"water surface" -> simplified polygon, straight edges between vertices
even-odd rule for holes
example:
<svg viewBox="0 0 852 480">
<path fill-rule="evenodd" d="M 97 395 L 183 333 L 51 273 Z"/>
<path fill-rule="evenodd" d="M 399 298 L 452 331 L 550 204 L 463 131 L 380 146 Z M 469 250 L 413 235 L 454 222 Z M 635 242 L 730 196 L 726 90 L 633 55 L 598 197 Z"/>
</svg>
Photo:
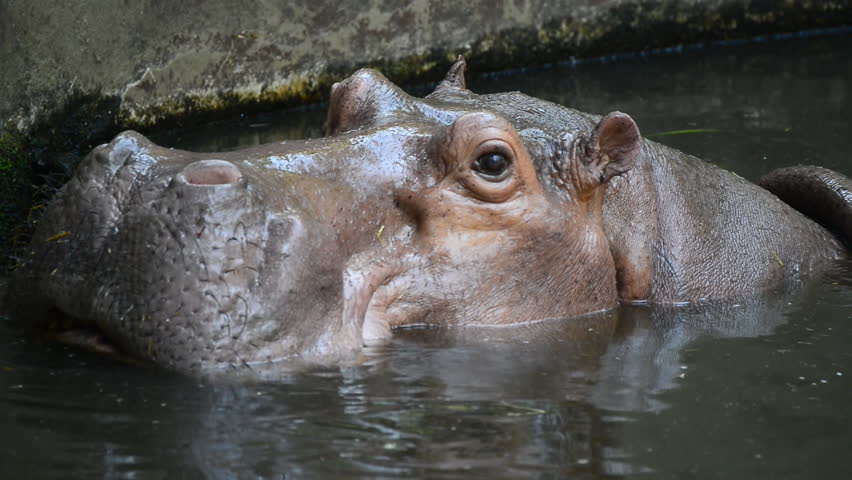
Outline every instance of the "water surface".
<svg viewBox="0 0 852 480">
<path fill-rule="evenodd" d="M 505 329 L 400 332 L 388 346 L 365 351 L 359 365 L 311 370 L 267 384 L 210 383 L 121 363 L 59 345 L 19 336 L 0 323 L 0 478 L 615 478 L 850 478 L 852 466 L 847 447 L 852 443 L 852 264 L 843 263 L 823 277 L 743 302 L 674 308 L 627 307 L 598 316 Z M 681 55 L 637 57 L 616 62 L 552 68 L 513 75 L 471 78 L 468 85 L 476 92 L 518 90 L 594 113 L 622 110 L 634 117 L 645 135 L 684 130 L 704 130 L 700 133 L 658 136 L 654 138 L 754 179 L 774 167 L 813 162 L 852 174 L 849 113 L 852 109 L 852 35 L 693 50 Z M 199 129 L 156 135 L 155 140 L 166 145 L 197 150 L 232 149 L 257 143 L 319 135 L 324 114 L 320 108 L 249 116 Z"/>
</svg>

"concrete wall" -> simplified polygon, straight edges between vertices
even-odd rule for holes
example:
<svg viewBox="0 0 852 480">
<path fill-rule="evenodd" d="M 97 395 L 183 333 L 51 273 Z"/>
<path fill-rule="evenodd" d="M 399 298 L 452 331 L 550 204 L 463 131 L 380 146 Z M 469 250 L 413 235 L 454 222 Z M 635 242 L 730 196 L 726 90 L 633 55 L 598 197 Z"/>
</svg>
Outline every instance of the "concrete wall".
<svg viewBox="0 0 852 480">
<path fill-rule="evenodd" d="M 363 65 L 379 65 L 394 80 L 406 82 L 435 78 L 459 52 L 466 55 L 474 69 L 487 70 L 583 55 L 777 31 L 801 29 L 850 22 L 850 0 L 498 0 L 471 2 L 452 0 L 306 0 L 235 2 L 230 0 L 172 1 L 133 0 L 57 2 L 52 0 L 6 0 L 0 2 L 0 125 L 10 122 L 16 127 L 29 128 L 48 112 L 59 110 L 73 96 L 99 95 L 115 101 L 120 123 L 144 127 L 164 118 L 257 103 L 315 101 L 334 80 Z"/>
<path fill-rule="evenodd" d="M 31 204 L 27 191 L 34 167 L 42 173 L 73 166 L 80 153 L 124 128 L 144 129 L 243 109 L 266 108 L 322 99 L 332 82 L 363 66 L 375 66 L 400 84 L 438 79 L 458 53 L 467 56 L 471 70 L 480 72 L 581 56 L 804 29 L 852 24 L 852 0 L 494 0 L 475 2 L 452 0 L 306 0 L 237 2 L 230 0 L 86 0 L 57 2 L 53 0 L 0 0 L 0 243 L 7 234 L 10 218 Z"/>
</svg>

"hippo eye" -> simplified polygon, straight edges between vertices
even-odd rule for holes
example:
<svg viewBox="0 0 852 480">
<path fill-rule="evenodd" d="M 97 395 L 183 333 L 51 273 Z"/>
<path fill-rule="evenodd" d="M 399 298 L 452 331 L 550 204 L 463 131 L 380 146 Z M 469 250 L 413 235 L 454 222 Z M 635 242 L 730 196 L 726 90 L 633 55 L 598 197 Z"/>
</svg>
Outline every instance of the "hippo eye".
<svg viewBox="0 0 852 480">
<path fill-rule="evenodd" d="M 473 163 L 472 168 L 484 178 L 491 181 L 500 181 L 504 179 L 505 175 L 508 171 L 511 162 L 507 156 L 499 152 L 491 152 L 479 156 Z"/>
</svg>

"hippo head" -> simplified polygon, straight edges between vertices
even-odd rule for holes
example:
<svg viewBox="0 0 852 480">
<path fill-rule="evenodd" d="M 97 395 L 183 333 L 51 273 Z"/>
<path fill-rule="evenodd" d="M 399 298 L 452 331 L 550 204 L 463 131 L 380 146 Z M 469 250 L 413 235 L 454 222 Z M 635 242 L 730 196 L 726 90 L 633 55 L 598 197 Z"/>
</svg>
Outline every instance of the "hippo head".
<svg viewBox="0 0 852 480">
<path fill-rule="evenodd" d="M 42 316 L 49 307 L 98 328 L 129 353 L 181 371 L 207 373 L 224 370 L 282 366 L 340 358 L 407 326 L 495 325 L 579 315 L 616 306 L 618 298 L 614 261 L 602 226 L 602 202 L 607 181 L 631 168 L 641 146 L 637 126 L 627 115 L 613 112 L 601 119 L 516 93 L 477 96 L 465 88 L 461 59 L 434 92 L 423 100 L 409 96 L 373 70 L 362 70 L 333 87 L 324 139 L 282 142 L 235 152 L 200 154 L 159 147 L 130 131 L 93 150 L 47 210 L 34 237 L 31 257 L 21 269 L 14 294 Z"/>
</svg>

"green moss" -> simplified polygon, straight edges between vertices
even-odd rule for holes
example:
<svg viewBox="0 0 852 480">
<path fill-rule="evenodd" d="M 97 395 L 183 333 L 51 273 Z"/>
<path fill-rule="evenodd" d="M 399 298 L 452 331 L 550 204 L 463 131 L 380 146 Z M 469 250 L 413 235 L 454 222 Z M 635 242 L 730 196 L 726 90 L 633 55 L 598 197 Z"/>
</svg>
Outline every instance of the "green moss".
<svg viewBox="0 0 852 480">
<path fill-rule="evenodd" d="M 326 99 L 326 93 L 334 82 L 344 77 L 341 73 L 337 75 L 329 73 L 311 77 L 298 77 L 288 83 L 279 85 L 259 92 L 241 91 L 229 91 L 214 95 L 191 95 L 178 100 L 168 100 L 154 106 L 131 111 L 122 111 L 117 120 L 122 127 L 143 130 L 195 123 L 229 115 L 236 112 L 245 113 L 254 111 L 275 109 L 320 102 Z"/>
<path fill-rule="evenodd" d="M 0 133 L 0 174 L 5 178 L 6 174 L 17 171 L 21 165 L 22 157 L 26 150 L 25 146 L 26 142 L 23 135 L 17 132 L 9 131 Z"/>
<path fill-rule="evenodd" d="M 97 94 L 73 96 L 65 106 L 38 120 L 32 128 L 26 132 L 7 130 L 0 132 L 0 250 L 3 254 L 0 258 L 0 265 L 13 263 L 16 250 L 27 243 L 40 211 L 37 206 L 45 204 L 67 179 L 82 157 L 96 145 L 105 141 L 116 133 L 115 113 L 118 105 L 118 98 Z"/>
<path fill-rule="evenodd" d="M 29 154 L 28 143 L 25 136 L 15 131 L 0 132 L 0 246 L 4 251 L 8 248 L 20 215 L 21 210 L 27 208 L 29 202 L 25 195 L 30 183 L 32 158 Z"/>
</svg>

